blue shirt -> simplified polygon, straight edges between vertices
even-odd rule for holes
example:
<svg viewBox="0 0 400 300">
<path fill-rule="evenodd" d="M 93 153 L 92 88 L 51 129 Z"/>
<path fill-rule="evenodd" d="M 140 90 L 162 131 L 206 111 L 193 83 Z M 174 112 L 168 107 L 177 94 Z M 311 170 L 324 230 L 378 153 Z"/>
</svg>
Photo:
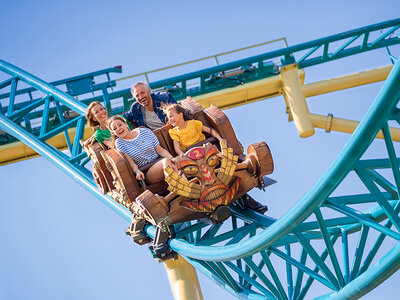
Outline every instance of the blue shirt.
<svg viewBox="0 0 400 300">
<path fill-rule="evenodd" d="M 160 107 L 164 104 L 173 104 L 177 103 L 175 99 L 171 96 L 171 94 L 167 92 L 158 92 L 156 93 L 151 93 L 151 97 L 153 101 L 153 107 L 154 111 L 162 122 L 165 123 L 166 117 Z M 146 126 L 145 121 L 145 107 L 140 104 L 136 101 L 136 102 L 132 104 L 131 109 L 123 114 L 123 115 L 129 122 L 134 121 L 138 127 L 141 126 Z"/>
<path fill-rule="evenodd" d="M 140 131 L 137 137 L 131 140 L 126 140 L 121 138 L 117 138 L 115 142 L 116 149 L 124 153 L 128 154 L 137 165 L 139 167 L 143 166 L 157 159 L 159 155 L 158 154 L 155 149 L 159 144 L 159 142 L 157 138 L 151 130 L 147 128 L 136 128 Z"/>
</svg>

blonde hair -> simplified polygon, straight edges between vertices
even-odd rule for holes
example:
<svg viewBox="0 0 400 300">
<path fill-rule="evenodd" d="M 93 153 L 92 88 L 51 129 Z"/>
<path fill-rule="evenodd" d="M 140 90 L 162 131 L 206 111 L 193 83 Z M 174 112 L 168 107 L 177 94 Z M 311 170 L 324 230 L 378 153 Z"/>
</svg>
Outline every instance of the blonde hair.
<svg viewBox="0 0 400 300">
<path fill-rule="evenodd" d="M 96 101 L 92 102 L 91 102 L 87 109 L 85 116 L 87 120 L 87 123 L 89 127 L 93 128 L 100 125 L 100 123 L 96 120 L 92 111 L 93 107 L 97 105 L 101 105 L 104 109 L 104 107 L 100 102 Z"/>
</svg>

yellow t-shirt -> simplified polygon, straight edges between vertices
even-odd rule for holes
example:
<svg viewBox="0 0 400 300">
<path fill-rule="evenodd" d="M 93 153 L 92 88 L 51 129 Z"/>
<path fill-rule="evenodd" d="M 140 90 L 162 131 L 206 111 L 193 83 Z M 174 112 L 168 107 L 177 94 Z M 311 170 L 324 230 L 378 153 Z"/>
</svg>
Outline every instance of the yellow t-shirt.
<svg viewBox="0 0 400 300">
<path fill-rule="evenodd" d="M 180 130 L 176 127 L 173 128 L 169 130 L 169 133 L 172 139 L 178 141 L 180 145 L 181 150 L 183 151 L 187 148 L 195 144 L 204 140 L 205 140 L 205 136 L 202 132 L 203 125 L 201 121 L 195 120 L 189 120 L 187 125 L 184 129 Z"/>
</svg>

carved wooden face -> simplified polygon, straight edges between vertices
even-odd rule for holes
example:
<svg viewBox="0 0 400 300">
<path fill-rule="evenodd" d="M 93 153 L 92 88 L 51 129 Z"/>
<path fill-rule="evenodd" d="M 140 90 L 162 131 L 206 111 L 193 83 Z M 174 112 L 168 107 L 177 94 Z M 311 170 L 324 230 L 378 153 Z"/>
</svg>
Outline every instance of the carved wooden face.
<svg viewBox="0 0 400 300">
<path fill-rule="evenodd" d="M 181 205 L 194 211 L 211 212 L 221 205 L 229 205 L 234 198 L 239 186 L 240 179 L 234 177 L 238 157 L 233 154 L 233 149 L 227 147 L 227 143 L 224 139 L 221 143 L 221 152 L 218 151 L 217 147 L 209 143 L 200 147 L 193 148 L 187 152 L 182 156 L 177 157 L 176 167 L 184 173 L 187 179 L 178 174 L 169 166 L 164 169 L 167 175 L 165 179 L 169 186 L 168 190 L 186 198 L 181 203 Z M 220 166 L 216 176 L 214 171 L 217 166 Z"/>
<path fill-rule="evenodd" d="M 217 179 L 213 171 L 220 161 L 220 159 L 217 155 L 219 151 L 214 145 L 208 143 L 202 147 L 197 147 L 193 148 L 186 153 L 184 157 L 177 157 L 177 168 L 183 171 L 187 178 L 192 177 L 197 177 L 200 182 L 201 187 L 212 185 L 216 183 Z"/>
</svg>

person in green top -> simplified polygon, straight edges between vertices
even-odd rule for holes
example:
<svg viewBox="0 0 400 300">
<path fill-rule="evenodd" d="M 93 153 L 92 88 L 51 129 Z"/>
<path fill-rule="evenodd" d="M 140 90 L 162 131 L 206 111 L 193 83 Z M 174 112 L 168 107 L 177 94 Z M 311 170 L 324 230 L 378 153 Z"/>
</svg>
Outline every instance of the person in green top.
<svg viewBox="0 0 400 300">
<path fill-rule="evenodd" d="M 89 104 L 85 117 L 86 116 L 88 126 L 92 128 L 95 132 L 93 136 L 83 143 L 87 146 L 95 141 L 102 143 L 109 148 L 114 148 L 114 137 L 111 133 L 108 128 L 108 121 L 109 117 L 106 110 L 102 104 L 97 101 L 95 101 Z M 129 129 L 132 130 L 133 128 L 128 122 Z"/>
<path fill-rule="evenodd" d="M 106 110 L 103 105 L 99 102 L 96 101 L 89 104 L 86 114 L 86 117 L 88 126 L 95 130 L 94 135 L 85 142 L 85 145 L 88 145 L 96 141 L 105 145 L 110 148 L 114 148 L 114 139 L 111 133 L 108 129 L 107 124 L 109 117 Z"/>
</svg>

